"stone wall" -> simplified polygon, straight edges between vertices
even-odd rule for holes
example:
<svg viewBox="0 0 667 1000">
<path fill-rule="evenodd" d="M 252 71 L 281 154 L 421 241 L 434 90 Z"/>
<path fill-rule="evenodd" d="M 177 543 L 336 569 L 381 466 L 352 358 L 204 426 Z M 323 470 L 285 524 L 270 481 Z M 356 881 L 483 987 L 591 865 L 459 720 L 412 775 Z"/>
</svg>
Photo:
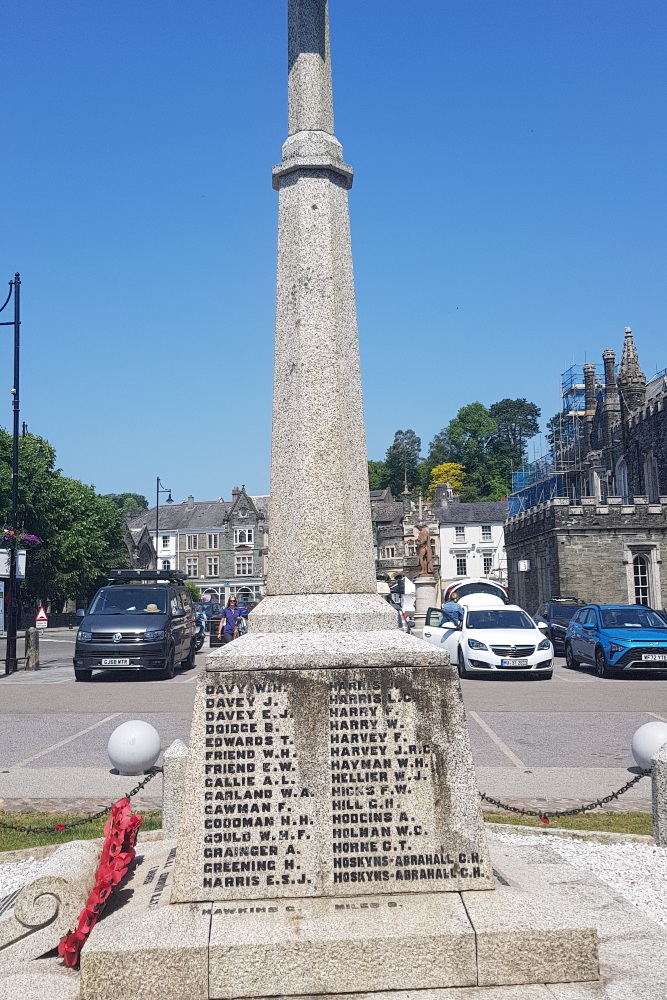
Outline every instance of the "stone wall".
<svg viewBox="0 0 667 1000">
<path fill-rule="evenodd" d="M 632 559 L 640 553 L 648 558 L 652 606 L 660 609 L 667 607 L 667 572 L 663 570 L 661 554 L 667 545 L 667 497 L 662 497 L 660 504 L 649 504 L 645 498 L 636 497 L 633 504 L 623 505 L 619 498 L 610 498 L 606 505 L 597 504 L 591 497 L 574 506 L 568 499 L 558 498 L 509 520 L 505 528 L 510 598 L 532 612 L 549 597 L 573 597 L 596 603 L 634 603 L 633 572 Z M 530 569 L 519 573 L 519 560 L 529 561 Z"/>
</svg>

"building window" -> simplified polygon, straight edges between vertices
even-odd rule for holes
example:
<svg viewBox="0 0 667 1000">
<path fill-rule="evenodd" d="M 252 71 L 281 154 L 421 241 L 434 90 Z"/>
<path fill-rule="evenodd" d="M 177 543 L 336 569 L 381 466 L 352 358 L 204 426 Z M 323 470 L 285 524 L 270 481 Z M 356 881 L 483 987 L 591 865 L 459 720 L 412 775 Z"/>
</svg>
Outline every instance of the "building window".
<svg viewBox="0 0 667 1000">
<path fill-rule="evenodd" d="M 194 534 L 186 535 L 186 549 L 191 550 L 198 550 L 198 535 Z"/>
<path fill-rule="evenodd" d="M 163 535 L 162 537 L 161 535 L 161 540 L 162 548 L 169 548 L 170 540 L 170 536 L 168 535 Z"/>
<path fill-rule="evenodd" d="M 235 576 L 253 576 L 253 557 L 250 555 L 237 555 L 235 558 Z"/>
<path fill-rule="evenodd" d="M 647 556 L 638 553 L 633 559 L 634 593 L 635 603 L 647 606 L 650 606 L 649 580 L 649 568 Z"/>
<path fill-rule="evenodd" d="M 491 525 L 481 525 L 481 537 L 482 541 L 492 541 L 492 532 Z"/>
<path fill-rule="evenodd" d="M 455 542 L 465 542 L 465 526 L 455 526 Z"/>
<path fill-rule="evenodd" d="M 456 556 L 456 575 L 464 577 L 467 576 L 467 558 L 464 556 Z"/>
<path fill-rule="evenodd" d="M 493 557 L 491 554 L 483 553 L 483 574 L 487 577 L 492 570 L 493 566 Z"/>
<path fill-rule="evenodd" d="M 161 567 L 163 571 L 167 571 L 171 570 L 171 561 L 168 559 L 164 560 L 162 560 L 162 562 Z"/>
<path fill-rule="evenodd" d="M 254 533 L 252 528 L 234 529 L 234 545 L 247 544 L 253 544 Z"/>
<path fill-rule="evenodd" d="M 395 558 L 396 553 L 395 546 L 384 546 L 381 551 L 381 559 L 391 559 Z"/>
<path fill-rule="evenodd" d="M 412 557 L 416 556 L 416 541 L 413 539 L 409 539 L 406 543 L 405 548 L 406 554 L 408 557 Z"/>
<path fill-rule="evenodd" d="M 219 548 L 219 535 L 216 533 L 209 533 L 207 537 L 208 547 L 210 549 L 215 549 Z"/>
<path fill-rule="evenodd" d="M 628 474 L 627 466 L 624 457 L 617 462 L 615 473 L 616 489 L 616 495 L 621 497 L 626 505 L 629 501 Z"/>
<path fill-rule="evenodd" d="M 218 557 L 207 557 L 207 577 L 217 577 L 219 573 L 219 561 Z"/>
<path fill-rule="evenodd" d="M 186 573 L 188 577 L 194 577 L 198 575 L 198 558 L 196 557 L 186 558 Z"/>
</svg>

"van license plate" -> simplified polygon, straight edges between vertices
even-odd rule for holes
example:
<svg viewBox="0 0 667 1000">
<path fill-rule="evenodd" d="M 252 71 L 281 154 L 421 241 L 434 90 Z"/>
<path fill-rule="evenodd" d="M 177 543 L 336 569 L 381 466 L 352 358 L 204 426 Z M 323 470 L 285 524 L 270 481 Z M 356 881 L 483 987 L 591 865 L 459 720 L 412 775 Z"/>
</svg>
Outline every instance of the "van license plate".
<svg viewBox="0 0 667 1000">
<path fill-rule="evenodd" d="M 129 666 L 130 662 L 129 658 L 104 658 L 100 661 L 102 666 Z"/>
<path fill-rule="evenodd" d="M 647 661 L 663 661 L 667 659 L 667 653 L 643 653 L 642 656 L 642 660 Z"/>
<path fill-rule="evenodd" d="M 501 659 L 501 666 L 528 666 L 528 659 Z"/>
</svg>

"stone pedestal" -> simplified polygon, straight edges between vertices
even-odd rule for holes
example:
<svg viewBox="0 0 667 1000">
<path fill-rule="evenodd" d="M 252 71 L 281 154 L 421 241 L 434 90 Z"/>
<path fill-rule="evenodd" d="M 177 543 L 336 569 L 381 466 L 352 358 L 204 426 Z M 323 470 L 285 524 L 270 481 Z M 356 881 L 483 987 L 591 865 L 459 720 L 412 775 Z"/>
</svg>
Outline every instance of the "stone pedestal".
<svg viewBox="0 0 667 1000">
<path fill-rule="evenodd" d="M 436 580 L 430 575 L 421 575 L 414 579 L 415 589 L 415 611 L 414 615 L 415 627 L 412 633 L 418 638 L 422 638 L 427 612 L 430 607 L 436 606 Z"/>
<path fill-rule="evenodd" d="M 660 846 L 667 846 L 667 744 L 665 744 L 651 760 L 653 832 L 655 841 Z"/>
</svg>

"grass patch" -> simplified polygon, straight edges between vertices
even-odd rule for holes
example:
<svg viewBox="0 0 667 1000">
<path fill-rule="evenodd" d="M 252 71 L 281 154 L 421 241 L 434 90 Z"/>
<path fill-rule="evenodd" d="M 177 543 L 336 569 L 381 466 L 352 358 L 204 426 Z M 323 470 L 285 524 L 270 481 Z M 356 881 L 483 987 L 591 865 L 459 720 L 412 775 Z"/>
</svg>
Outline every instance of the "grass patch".
<svg viewBox="0 0 667 1000">
<path fill-rule="evenodd" d="M 524 816 L 506 812 L 485 811 L 483 815 L 486 822 L 535 827 L 546 829 L 556 827 L 564 829 L 616 833 L 630 835 L 653 835 L 652 813 L 634 813 L 590 812 L 574 816 L 558 817 L 550 817 L 551 821 L 548 825 L 541 823 L 538 817 Z"/>
<path fill-rule="evenodd" d="M 59 845 L 74 840 L 84 840 L 102 837 L 105 824 L 108 816 L 71 828 L 69 824 L 81 819 L 82 815 L 70 814 L 55 815 L 35 812 L 25 813 L 0 811 L 0 824 L 37 828 L 42 832 L 30 833 L 6 829 L 0 825 L 0 852 L 19 850 L 55 844 Z M 160 829 L 162 824 L 161 812 L 138 811 L 143 817 L 142 831 Z M 56 824 L 65 824 L 66 829 L 62 832 L 56 831 Z"/>
</svg>

